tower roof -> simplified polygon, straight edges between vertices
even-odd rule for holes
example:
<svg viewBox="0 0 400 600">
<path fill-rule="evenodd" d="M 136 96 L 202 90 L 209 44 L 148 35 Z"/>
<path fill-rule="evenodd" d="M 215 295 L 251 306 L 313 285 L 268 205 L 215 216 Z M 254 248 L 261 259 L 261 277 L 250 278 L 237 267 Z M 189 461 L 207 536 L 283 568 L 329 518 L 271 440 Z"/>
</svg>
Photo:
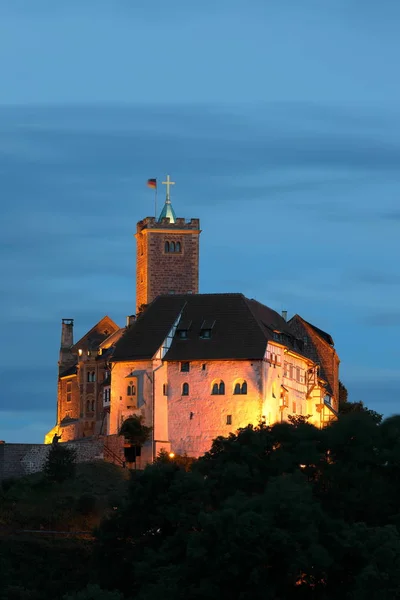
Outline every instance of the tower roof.
<svg viewBox="0 0 400 600">
<path fill-rule="evenodd" d="M 161 222 L 163 218 L 168 218 L 170 219 L 170 223 L 175 223 L 176 221 L 176 216 L 170 200 L 166 199 L 164 206 L 160 214 L 158 221 Z"/>
</svg>

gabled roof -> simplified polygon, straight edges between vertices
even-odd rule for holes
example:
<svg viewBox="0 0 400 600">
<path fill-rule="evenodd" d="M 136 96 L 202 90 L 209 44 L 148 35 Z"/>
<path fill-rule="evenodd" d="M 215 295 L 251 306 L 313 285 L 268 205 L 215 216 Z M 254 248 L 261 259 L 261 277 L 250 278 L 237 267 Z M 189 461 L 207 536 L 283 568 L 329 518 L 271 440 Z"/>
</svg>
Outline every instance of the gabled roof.
<svg viewBox="0 0 400 600">
<path fill-rule="evenodd" d="M 293 339 L 293 334 L 286 322 L 278 313 L 254 300 L 248 299 L 241 294 L 196 294 L 194 295 L 181 295 L 159 296 L 124 334 L 117 344 L 113 356 L 113 361 L 152 359 L 181 313 L 181 322 L 189 325 L 184 339 L 176 334 L 163 360 L 169 361 L 218 359 L 223 360 L 263 359 L 268 341 L 273 339 L 273 332 L 278 331 L 286 334 L 289 339 Z M 203 339 L 200 334 L 204 321 L 213 323 L 210 339 Z"/>
<path fill-rule="evenodd" d="M 77 352 L 78 349 L 89 350 L 97 349 L 102 342 L 109 337 L 113 333 L 120 329 L 113 320 L 107 316 L 105 316 L 71 347 L 71 352 Z"/>
<path fill-rule="evenodd" d="M 303 321 L 313 329 L 320 337 L 326 341 L 329 345 L 334 346 L 334 342 L 333 339 L 330 334 L 329 334 L 315 326 L 308 322 L 303 319 Z"/>
<path fill-rule="evenodd" d="M 333 339 L 330 334 L 324 331 L 307 321 L 299 315 L 297 314 L 291 318 L 289 322 L 289 327 L 291 322 L 297 319 L 298 319 L 313 330 L 316 334 L 332 347 L 334 346 L 334 342 Z"/>
</svg>

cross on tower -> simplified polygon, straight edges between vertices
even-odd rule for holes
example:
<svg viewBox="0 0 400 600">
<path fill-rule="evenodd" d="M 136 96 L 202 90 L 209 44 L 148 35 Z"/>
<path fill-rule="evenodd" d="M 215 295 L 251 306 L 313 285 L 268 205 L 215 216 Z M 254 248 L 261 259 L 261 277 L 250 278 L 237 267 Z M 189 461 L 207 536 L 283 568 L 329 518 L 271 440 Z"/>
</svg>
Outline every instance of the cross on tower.
<svg viewBox="0 0 400 600">
<path fill-rule="evenodd" d="M 170 187 L 171 185 L 175 185 L 175 182 L 171 181 L 170 182 L 170 177 L 171 176 L 167 175 L 167 181 L 163 182 L 162 183 L 162 184 L 167 186 L 166 189 L 166 202 L 170 202 Z"/>
</svg>

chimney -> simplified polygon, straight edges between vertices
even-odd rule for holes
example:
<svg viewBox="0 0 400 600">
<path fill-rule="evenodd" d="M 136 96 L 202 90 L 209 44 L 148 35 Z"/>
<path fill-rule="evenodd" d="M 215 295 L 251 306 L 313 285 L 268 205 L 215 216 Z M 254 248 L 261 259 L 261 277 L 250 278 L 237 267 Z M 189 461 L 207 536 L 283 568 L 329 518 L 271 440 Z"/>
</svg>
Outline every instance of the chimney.
<svg viewBox="0 0 400 600">
<path fill-rule="evenodd" d="M 69 349 L 73 344 L 73 323 L 74 323 L 73 319 L 62 319 L 62 323 L 61 344 L 61 349 Z"/>
<path fill-rule="evenodd" d="M 73 365 L 75 361 L 75 358 L 70 350 L 73 345 L 73 319 L 62 319 L 62 324 L 61 341 L 59 357 L 59 370 L 60 372 L 71 365 Z"/>
<path fill-rule="evenodd" d="M 126 317 L 126 327 L 129 327 L 134 324 L 136 320 L 136 316 L 134 315 L 130 315 Z"/>
<path fill-rule="evenodd" d="M 287 320 L 287 310 L 282 310 L 282 314 L 281 312 L 282 317 L 286 322 Z"/>
</svg>

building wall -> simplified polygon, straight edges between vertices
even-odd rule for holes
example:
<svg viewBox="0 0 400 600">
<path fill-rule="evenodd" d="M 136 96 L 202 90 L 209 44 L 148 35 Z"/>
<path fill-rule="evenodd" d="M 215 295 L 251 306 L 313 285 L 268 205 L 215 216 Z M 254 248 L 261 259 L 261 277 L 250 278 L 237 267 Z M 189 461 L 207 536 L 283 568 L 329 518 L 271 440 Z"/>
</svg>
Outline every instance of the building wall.
<svg viewBox="0 0 400 600">
<path fill-rule="evenodd" d="M 213 439 L 221 435 L 225 436 L 250 423 L 258 424 L 262 414 L 262 361 L 191 361 L 189 372 L 181 372 L 179 362 L 168 362 L 168 426 L 171 448 L 175 453 L 199 456 L 210 449 Z M 247 395 L 233 395 L 234 383 L 247 380 Z M 212 384 L 221 380 L 225 382 L 225 395 L 211 395 Z M 182 385 L 189 382 L 189 396 L 182 395 Z M 227 422 L 227 416 L 231 416 L 231 424 Z"/>
<path fill-rule="evenodd" d="M 335 410 L 338 411 L 339 387 L 339 367 L 340 361 L 338 356 L 334 347 L 327 343 L 324 339 L 320 337 L 314 329 L 306 324 L 297 314 L 290 322 L 290 327 L 300 339 L 307 340 L 304 349 L 304 353 L 308 356 L 316 363 L 321 365 L 321 377 L 327 380 L 332 390 L 333 396 L 332 401 L 332 405 Z"/>
<path fill-rule="evenodd" d="M 143 416 L 143 423 L 147 426 L 153 427 L 153 409 L 152 405 L 153 393 L 152 360 L 142 361 L 118 362 L 113 364 L 111 380 L 111 396 L 108 435 L 118 434 L 123 421 L 132 415 Z M 145 464 L 152 461 L 152 444 L 150 440 L 142 449 L 141 463 Z M 136 387 L 136 395 L 133 397 L 127 395 L 127 388 L 132 382 Z"/>
<path fill-rule="evenodd" d="M 137 247 L 136 276 L 136 309 L 153 301 L 158 295 L 172 293 L 178 294 L 193 293 L 198 293 L 199 265 L 199 244 L 200 224 L 198 219 L 193 219 L 188 223 L 183 219 L 178 218 L 175 224 L 166 219 L 159 223 L 153 218 L 148 217 L 137 224 L 137 231 L 136 235 Z M 181 244 L 181 253 L 165 252 L 165 245 L 167 241 Z"/>
</svg>

